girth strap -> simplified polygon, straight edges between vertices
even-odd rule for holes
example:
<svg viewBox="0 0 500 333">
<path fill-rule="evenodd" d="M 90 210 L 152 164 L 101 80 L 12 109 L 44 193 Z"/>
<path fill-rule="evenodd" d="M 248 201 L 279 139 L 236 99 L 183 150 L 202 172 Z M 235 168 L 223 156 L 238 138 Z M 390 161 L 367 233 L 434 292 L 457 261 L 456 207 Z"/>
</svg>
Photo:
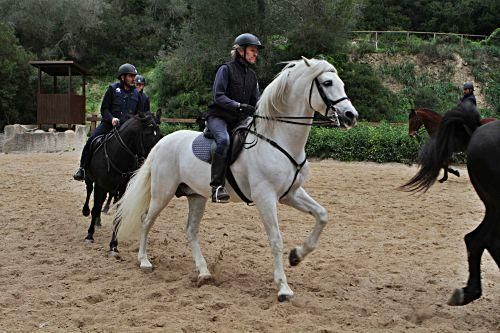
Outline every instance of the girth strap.
<svg viewBox="0 0 500 333">
<path fill-rule="evenodd" d="M 284 194 L 280 196 L 280 200 L 287 195 L 292 188 L 301 170 L 307 161 L 307 156 L 300 164 L 284 149 L 278 144 L 274 141 L 248 128 L 247 131 L 253 134 L 259 138 L 267 142 L 284 154 L 290 161 L 294 166 L 296 170 L 292 182 Z M 226 173 L 227 180 L 234 190 L 243 201 L 249 205 L 254 202 L 247 198 L 243 193 L 239 187 L 233 174 L 229 166 Z"/>
</svg>

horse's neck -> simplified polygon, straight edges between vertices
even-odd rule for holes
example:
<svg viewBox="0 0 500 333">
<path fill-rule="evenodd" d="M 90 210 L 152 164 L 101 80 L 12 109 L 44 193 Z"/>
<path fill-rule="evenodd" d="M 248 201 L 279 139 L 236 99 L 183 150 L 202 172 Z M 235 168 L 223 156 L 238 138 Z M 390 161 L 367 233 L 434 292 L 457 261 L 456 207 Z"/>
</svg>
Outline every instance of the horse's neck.
<svg viewBox="0 0 500 333">
<path fill-rule="evenodd" d="M 305 146 L 307 142 L 310 131 L 310 126 L 280 122 L 274 122 L 274 124 L 264 124 L 272 120 L 259 120 L 257 127 L 257 132 L 274 141 L 284 149 L 299 163 L 305 158 Z M 292 121 L 298 123 L 310 123 L 313 121 L 309 119 L 285 119 L 283 120 Z M 308 115 L 298 115 L 280 114 L 275 117 L 283 117 L 294 116 L 299 117 Z M 272 126 L 265 126 L 270 125 Z"/>
<path fill-rule="evenodd" d="M 121 140 L 132 152 L 137 153 L 138 147 L 139 134 L 139 130 L 138 129 L 130 128 L 126 128 L 118 133 L 120 137 L 116 137 L 116 141 L 115 143 L 116 145 L 120 145 L 122 144 L 118 141 L 121 139 Z"/>
<path fill-rule="evenodd" d="M 436 133 L 438 129 L 441 118 L 438 114 L 434 114 L 430 112 L 419 112 L 418 116 L 419 116 L 422 121 L 423 124 L 430 136 Z"/>
</svg>

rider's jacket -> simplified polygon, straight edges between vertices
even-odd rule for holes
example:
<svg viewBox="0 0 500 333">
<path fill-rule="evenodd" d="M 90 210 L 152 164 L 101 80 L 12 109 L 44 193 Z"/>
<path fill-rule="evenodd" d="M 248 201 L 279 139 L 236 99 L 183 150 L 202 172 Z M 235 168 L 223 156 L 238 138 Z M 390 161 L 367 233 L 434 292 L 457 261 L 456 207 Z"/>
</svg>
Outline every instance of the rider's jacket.
<svg viewBox="0 0 500 333">
<path fill-rule="evenodd" d="M 243 113 L 238 110 L 239 103 L 243 104 L 247 104 L 255 106 L 260 96 L 256 74 L 249 66 L 249 65 L 240 58 L 236 59 L 220 66 L 217 71 L 213 89 L 214 93 L 212 101 L 208 107 L 206 114 L 207 116 L 216 116 L 225 120 L 229 125 L 233 125 L 246 117 Z"/>
<path fill-rule="evenodd" d="M 111 124 L 113 118 L 118 118 L 121 125 L 129 119 L 131 115 L 141 113 L 141 97 L 135 87 L 133 87 L 129 90 L 124 90 L 122 82 L 116 82 L 109 86 L 104 96 L 101 106 L 102 121 Z"/>
<path fill-rule="evenodd" d="M 150 100 L 148 95 L 142 91 L 139 92 L 139 93 L 141 101 L 141 112 L 146 115 L 149 114 L 150 114 Z"/>
<path fill-rule="evenodd" d="M 473 93 L 472 92 L 463 96 L 460 101 L 462 103 L 469 102 L 476 106 L 476 99 Z"/>
</svg>

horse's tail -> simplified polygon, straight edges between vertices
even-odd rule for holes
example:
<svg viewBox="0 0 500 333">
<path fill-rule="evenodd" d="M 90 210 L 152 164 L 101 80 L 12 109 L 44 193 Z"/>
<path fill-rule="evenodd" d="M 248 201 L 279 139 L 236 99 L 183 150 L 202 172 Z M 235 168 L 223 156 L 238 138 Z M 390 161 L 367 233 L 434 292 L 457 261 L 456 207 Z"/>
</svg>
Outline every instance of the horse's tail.
<svg viewBox="0 0 500 333">
<path fill-rule="evenodd" d="M 151 158 L 147 158 L 144 163 L 129 182 L 126 190 L 123 196 L 118 203 L 115 218 L 118 223 L 116 226 L 117 238 L 121 240 L 133 238 L 131 237 L 138 234 L 142 221 L 142 216 L 148 209 L 151 197 Z"/>
<path fill-rule="evenodd" d="M 465 150 L 470 140 L 472 134 L 480 124 L 480 116 L 476 109 L 471 105 L 464 104 L 447 112 L 441 121 L 438 133 L 422 148 L 417 161 L 420 166 L 420 168 L 416 175 L 399 188 L 408 191 L 427 191 L 434 183 L 439 175 L 440 169 L 447 166 L 453 153 Z"/>
</svg>

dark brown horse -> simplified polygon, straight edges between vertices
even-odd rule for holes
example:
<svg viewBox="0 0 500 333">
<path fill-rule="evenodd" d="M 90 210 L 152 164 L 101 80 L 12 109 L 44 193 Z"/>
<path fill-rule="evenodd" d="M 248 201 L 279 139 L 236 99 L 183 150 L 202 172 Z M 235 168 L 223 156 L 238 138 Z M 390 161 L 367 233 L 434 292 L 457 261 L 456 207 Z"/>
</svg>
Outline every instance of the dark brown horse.
<svg viewBox="0 0 500 333">
<path fill-rule="evenodd" d="M 479 115 L 475 109 L 469 105 L 461 105 L 446 113 L 443 118 L 438 131 L 422 149 L 419 158 L 420 169 L 412 179 L 401 187 L 406 191 L 425 191 L 430 188 L 437 178 L 443 163 L 447 163 L 453 153 L 466 150 L 467 156 L 467 168 L 472 185 L 485 207 L 485 215 L 483 220 L 477 228 L 465 236 L 465 241 L 468 255 L 469 275 L 465 288 L 456 289 L 449 301 L 448 305 L 466 305 L 482 296 L 480 263 L 483 252 L 487 249 L 500 269 L 500 127 L 500 121 L 491 122 L 485 125 L 481 125 Z"/>
<path fill-rule="evenodd" d="M 442 119 L 442 116 L 436 112 L 426 108 L 420 108 L 416 109 L 411 109 L 409 116 L 409 137 L 415 137 L 423 125 L 429 135 L 429 136 L 433 137 L 438 130 Z M 458 177 L 460 176 L 459 171 L 451 168 L 447 165 L 444 165 L 443 168 L 444 173 L 443 177 L 438 181 L 442 183 L 448 179 L 448 171 Z M 496 120 L 495 118 L 485 118 L 481 120 L 481 124 L 484 124 Z"/>
</svg>

